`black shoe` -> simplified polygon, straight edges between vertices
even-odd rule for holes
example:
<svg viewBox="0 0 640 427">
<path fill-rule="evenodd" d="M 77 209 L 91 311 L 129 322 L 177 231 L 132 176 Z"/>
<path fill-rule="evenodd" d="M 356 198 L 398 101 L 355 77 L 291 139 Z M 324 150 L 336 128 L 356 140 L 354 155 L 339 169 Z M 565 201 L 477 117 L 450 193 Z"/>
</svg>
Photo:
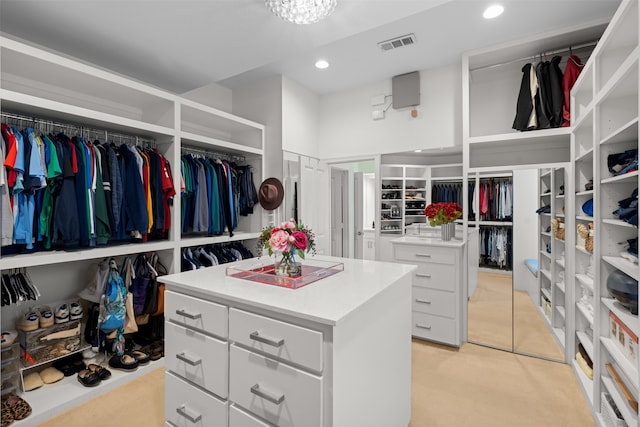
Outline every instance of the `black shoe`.
<svg viewBox="0 0 640 427">
<path fill-rule="evenodd" d="M 80 383 L 87 387 L 93 387 L 98 385 L 101 381 L 100 377 L 94 373 L 89 370 L 85 369 L 78 372 L 77 378 Z"/>
<path fill-rule="evenodd" d="M 129 354 L 124 354 L 120 356 L 114 355 L 109 361 L 109 366 L 115 369 L 119 369 L 127 371 L 131 371 L 137 369 L 139 364 L 137 360 Z"/>
</svg>

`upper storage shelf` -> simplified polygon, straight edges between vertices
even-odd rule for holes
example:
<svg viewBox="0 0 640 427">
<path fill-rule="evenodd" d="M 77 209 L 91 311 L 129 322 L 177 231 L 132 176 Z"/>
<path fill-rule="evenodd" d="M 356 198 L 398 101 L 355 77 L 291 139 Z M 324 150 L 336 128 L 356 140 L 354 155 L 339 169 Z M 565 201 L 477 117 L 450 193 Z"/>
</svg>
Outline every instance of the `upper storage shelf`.
<svg viewBox="0 0 640 427">
<path fill-rule="evenodd" d="M 2 86 L 3 109 L 14 109 L 18 112 L 33 112 L 32 108 L 21 108 L 21 105 L 41 104 L 51 119 L 64 120 L 73 119 L 74 111 L 78 117 L 86 116 L 99 122 L 117 122 L 120 118 L 125 125 L 138 128 L 147 128 L 152 132 L 163 132 L 162 129 L 171 129 L 175 128 L 174 117 L 175 96 L 167 92 L 161 91 L 73 60 L 0 36 L 0 54 L 2 62 L 1 78 Z M 55 113 L 58 106 L 66 106 L 57 114 Z"/>
<path fill-rule="evenodd" d="M 597 59 L 597 86 L 596 91 L 602 89 L 639 44 L 638 25 L 639 14 L 637 0 L 621 4 L 622 10 L 618 11 L 612 20 L 606 32 L 602 37 L 602 42 L 597 45 L 594 55 Z"/>
<path fill-rule="evenodd" d="M 204 105 L 181 99 L 180 104 L 181 128 L 181 136 L 183 145 L 189 145 L 203 148 L 220 149 L 233 154 L 252 154 L 261 155 L 263 148 L 264 125 L 253 122 Z"/>
<path fill-rule="evenodd" d="M 607 22 L 593 23 L 531 37 L 526 39 L 467 53 L 463 57 L 463 93 L 467 99 L 463 103 L 463 110 L 466 114 L 467 129 L 462 133 L 468 143 L 486 142 L 499 135 L 504 146 L 510 136 L 514 138 L 516 143 L 521 132 L 512 129 L 518 96 L 523 75 L 522 69 L 525 64 L 545 60 L 550 61 L 555 54 L 562 57 L 560 68 L 565 69 L 567 59 L 571 53 L 578 55 L 585 64 L 597 41 L 605 30 Z M 529 131 L 530 137 L 537 136 L 541 138 L 557 138 L 557 133 L 542 133 L 545 131 Z M 566 143 L 569 148 L 569 138 L 567 133 Z"/>
</svg>

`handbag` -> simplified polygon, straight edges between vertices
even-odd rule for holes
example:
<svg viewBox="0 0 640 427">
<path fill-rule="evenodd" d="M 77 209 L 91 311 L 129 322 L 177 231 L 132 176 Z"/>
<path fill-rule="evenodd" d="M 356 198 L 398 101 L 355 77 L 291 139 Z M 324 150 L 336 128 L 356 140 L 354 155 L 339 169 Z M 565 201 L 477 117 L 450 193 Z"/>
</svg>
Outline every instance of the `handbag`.
<svg viewBox="0 0 640 427">
<path fill-rule="evenodd" d="M 158 295 L 157 302 L 158 300 L 157 309 L 153 314 L 152 312 L 151 316 L 155 316 L 162 315 L 164 312 L 164 300 L 165 284 L 161 283 L 158 286 Z"/>
<path fill-rule="evenodd" d="M 147 294 L 150 278 L 150 272 L 148 266 L 147 255 L 141 254 L 136 257 L 132 267 L 133 277 L 131 281 L 130 291 L 133 293 L 133 302 L 134 312 L 137 317 L 145 313 L 145 306 L 147 299 Z"/>
<path fill-rule="evenodd" d="M 126 314 L 124 330 L 125 334 L 133 333 L 138 331 L 138 327 L 135 316 L 133 303 L 134 301 L 132 292 L 128 292 L 126 298 Z"/>
</svg>

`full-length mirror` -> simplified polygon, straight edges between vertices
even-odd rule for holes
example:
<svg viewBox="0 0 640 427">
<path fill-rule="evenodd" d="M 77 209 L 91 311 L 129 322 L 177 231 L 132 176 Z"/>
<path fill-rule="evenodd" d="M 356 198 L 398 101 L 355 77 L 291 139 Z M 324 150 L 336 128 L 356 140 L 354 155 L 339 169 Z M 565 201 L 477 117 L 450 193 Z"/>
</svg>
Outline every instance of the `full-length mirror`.
<svg viewBox="0 0 640 427">
<path fill-rule="evenodd" d="M 514 337 L 513 344 L 514 352 L 560 361 L 564 360 L 566 311 L 565 302 L 565 230 L 565 182 L 569 181 L 564 166 L 515 171 L 513 203 L 514 207 L 514 236 L 513 305 L 514 309 L 513 324 Z"/>
<path fill-rule="evenodd" d="M 564 238 L 564 187 L 566 168 L 560 165 L 551 168 L 474 173 L 469 178 L 472 201 L 468 226 L 479 229 L 478 276 L 470 279 L 468 306 L 468 341 L 522 354 L 560 361 L 564 360 L 565 333 Z"/>
<path fill-rule="evenodd" d="M 470 278 L 469 283 L 476 283 L 475 287 L 469 286 L 468 313 L 468 341 L 510 351 L 511 351 L 513 334 L 512 317 L 513 310 L 512 283 L 512 209 L 512 173 L 508 171 L 498 171 L 487 173 L 479 173 L 469 176 L 469 191 L 472 195 L 469 213 L 469 227 L 477 227 L 479 240 L 477 277 Z"/>
</svg>

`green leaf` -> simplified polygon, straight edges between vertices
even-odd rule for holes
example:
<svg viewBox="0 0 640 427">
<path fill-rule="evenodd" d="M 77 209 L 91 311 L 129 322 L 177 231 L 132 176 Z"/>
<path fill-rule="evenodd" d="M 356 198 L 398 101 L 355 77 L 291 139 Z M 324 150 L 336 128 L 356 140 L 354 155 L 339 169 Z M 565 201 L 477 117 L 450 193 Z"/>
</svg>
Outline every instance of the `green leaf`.
<svg viewBox="0 0 640 427">
<path fill-rule="evenodd" d="M 301 249 L 297 249 L 298 255 L 299 255 L 301 259 L 305 259 L 305 255 L 303 250 Z"/>
</svg>

